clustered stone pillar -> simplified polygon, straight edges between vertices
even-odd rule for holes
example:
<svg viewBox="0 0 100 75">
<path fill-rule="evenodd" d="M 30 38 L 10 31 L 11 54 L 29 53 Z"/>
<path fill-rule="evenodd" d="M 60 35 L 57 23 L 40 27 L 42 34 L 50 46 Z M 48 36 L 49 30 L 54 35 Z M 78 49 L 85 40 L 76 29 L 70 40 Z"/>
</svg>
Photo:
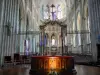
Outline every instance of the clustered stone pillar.
<svg viewBox="0 0 100 75">
<path fill-rule="evenodd" d="M 62 45 L 62 57 L 65 52 L 65 39 L 66 29 L 66 25 L 62 25 L 61 29 L 61 33 Z"/>
<path fill-rule="evenodd" d="M 92 47 L 91 45 L 92 49 L 92 53 L 93 59 L 95 61 L 97 61 L 97 49 L 96 45 L 98 41 L 98 39 L 97 39 L 100 34 L 100 0 L 88 0 L 88 3 L 89 15 L 90 26 L 91 32 L 91 43 Z"/>
<path fill-rule="evenodd" d="M 44 55 L 44 27 L 42 26 L 40 26 L 41 33 L 40 37 L 41 39 L 40 44 L 41 42 L 40 48 L 41 54 Z"/>
<path fill-rule="evenodd" d="M 0 0 L 0 2 L 3 4 L 0 4 L 0 8 L 1 6 L 0 11 L 1 11 L 0 16 L 1 14 L 0 21 L 0 29 L 1 27 L 0 31 L 1 29 L 0 33 L 1 31 L 0 36 L 0 51 L 1 55 L 0 53 L 0 59 L 3 59 L 1 60 L 0 60 L 0 64 L 1 66 L 4 62 L 3 58 L 5 57 L 3 56 L 13 56 L 13 54 L 19 51 L 18 47 L 16 46 L 19 44 L 18 41 L 18 36 L 15 34 L 17 34 L 17 30 L 19 27 L 19 0 Z M 10 35 L 6 34 L 8 33 L 7 28 L 8 26 Z"/>
</svg>

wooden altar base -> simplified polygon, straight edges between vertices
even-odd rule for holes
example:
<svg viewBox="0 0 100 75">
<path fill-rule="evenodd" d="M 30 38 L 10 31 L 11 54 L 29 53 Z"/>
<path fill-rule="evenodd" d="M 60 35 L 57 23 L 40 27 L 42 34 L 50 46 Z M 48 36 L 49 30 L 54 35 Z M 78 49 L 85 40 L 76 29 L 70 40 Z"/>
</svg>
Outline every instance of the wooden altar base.
<svg viewBox="0 0 100 75">
<path fill-rule="evenodd" d="M 75 75 L 76 74 L 76 70 L 74 68 L 74 58 L 71 56 L 33 56 L 31 59 L 31 66 L 30 75 Z"/>
</svg>

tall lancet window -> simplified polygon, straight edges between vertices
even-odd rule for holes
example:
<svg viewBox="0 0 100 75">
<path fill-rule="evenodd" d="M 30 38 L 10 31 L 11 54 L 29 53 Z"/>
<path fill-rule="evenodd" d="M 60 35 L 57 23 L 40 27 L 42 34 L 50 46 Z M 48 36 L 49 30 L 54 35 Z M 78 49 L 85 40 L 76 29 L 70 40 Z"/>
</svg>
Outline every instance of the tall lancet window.
<svg viewBox="0 0 100 75">
<path fill-rule="evenodd" d="M 42 17 L 43 15 L 43 19 L 49 19 L 49 6 L 47 5 L 42 7 L 43 13 Z"/>
<path fill-rule="evenodd" d="M 73 46 L 76 47 L 76 34 L 73 34 Z M 73 31 L 74 33 L 76 29 L 75 26 L 75 20 L 73 20 Z"/>
<path fill-rule="evenodd" d="M 57 5 L 57 18 L 59 19 L 63 18 L 62 11 L 61 12 L 61 8 L 62 10 L 61 5 Z"/>
<path fill-rule="evenodd" d="M 77 29 L 79 33 L 78 36 L 78 45 L 81 45 L 81 37 L 80 33 L 81 29 L 81 18 L 80 13 L 79 11 L 77 18 Z"/>
<path fill-rule="evenodd" d="M 87 36 L 87 43 L 90 44 L 91 43 L 90 34 L 90 23 L 88 13 L 88 9 L 87 7 L 86 11 L 87 23 L 87 29 L 89 32 L 89 34 Z"/>
<path fill-rule="evenodd" d="M 65 37 L 65 46 L 67 46 L 67 34 Z"/>
</svg>

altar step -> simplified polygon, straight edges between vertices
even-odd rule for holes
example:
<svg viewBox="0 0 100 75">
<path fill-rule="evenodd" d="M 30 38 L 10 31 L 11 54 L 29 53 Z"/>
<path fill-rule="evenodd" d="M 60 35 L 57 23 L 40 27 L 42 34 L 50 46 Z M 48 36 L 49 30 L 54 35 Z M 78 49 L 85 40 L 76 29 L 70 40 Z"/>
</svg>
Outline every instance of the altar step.
<svg viewBox="0 0 100 75">
<path fill-rule="evenodd" d="M 79 65 L 83 65 L 96 67 L 100 67 L 100 63 L 96 62 L 76 62 L 75 64 Z"/>
<path fill-rule="evenodd" d="M 75 64 L 82 65 L 93 66 L 100 67 L 100 62 L 93 62 L 92 57 L 90 56 L 85 56 L 81 55 L 83 56 L 76 56 L 78 55 L 74 56 L 75 62 Z"/>
<path fill-rule="evenodd" d="M 74 56 L 75 62 L 76 63 L 83 63 L 84 62 L 85 63 L 92 62 L 92 57 L 91 56 L 81 55 L 76 55 Z"/>
<path fill-rule="evenodd" d="M 20 66 L 11 68 L 7 69 L 9 68 L 3 69 L 0 70 L 0 75 L 29 75 L 30 67 L 32 66 L 28 65 L 27 69 L 26 67 L 20 67 Z M 77 75 L 100 75 L 100 68 L 96 67 L 93 67 L 81 65 L 76 65 L 75 68 L 77 72 Z M 92 69 L 92 73 L 91 71 Z"/>
</svg>

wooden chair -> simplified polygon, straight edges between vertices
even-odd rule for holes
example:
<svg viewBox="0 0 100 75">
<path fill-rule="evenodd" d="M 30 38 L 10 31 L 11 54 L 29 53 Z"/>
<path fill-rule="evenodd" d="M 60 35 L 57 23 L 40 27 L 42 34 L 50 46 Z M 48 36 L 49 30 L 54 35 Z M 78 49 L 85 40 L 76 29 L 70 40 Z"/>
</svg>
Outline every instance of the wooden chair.
<svg viewBox="0 0 100 75">
<path fill-rule="evenodd" d="M 22 59 L 24 60 L 24 64 L 26 64 L 30 63 L 30 56 L 24 55 L 23 55 Z"/>
<path fill-rule="evenodd" d="M 24 64 L 25 64 L 25 62 L 27 58 L 27 56 L 23 55 L 21 55 L 21 63 Z"/>
<path fill-rule="evenodd" d="M 4 66 L 6 66 L 11 65 L 9 66 L 13 65 L 13 62 L 11 56 L 4 56 Z"/>
<path fill-rule="evenodd" d="M 21 58 L 19 53 L 15 53 L 14 56 L 14 63 L 17 64 L 21 64 Z"/>
</svg>

